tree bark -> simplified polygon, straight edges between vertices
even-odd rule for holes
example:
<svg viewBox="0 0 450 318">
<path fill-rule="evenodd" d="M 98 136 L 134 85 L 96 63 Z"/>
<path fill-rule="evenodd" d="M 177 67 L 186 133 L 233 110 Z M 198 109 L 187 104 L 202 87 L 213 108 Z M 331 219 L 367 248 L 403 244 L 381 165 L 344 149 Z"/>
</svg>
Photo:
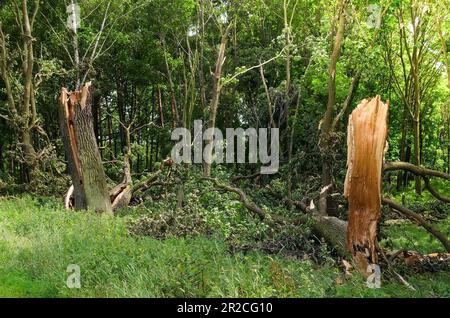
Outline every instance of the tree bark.
<svg viewBox="0 0 450 318">
<path fill-rule="evenodd" d="M 94 132 L 91 104 L 92 100 L 92 89 L 89 82 L 80 91 L 68 92 L 66 88 L 61 88 L 60 103 L 60 123 L 65 152 L 68 162 L 69 172 L 71 176 L 74 188 L 75 209 L 79 210 L 88 208 L 100 212 L 112 213 L 112 209 L 107 186 L 106 178 L 101 159 Z"/>
<path fill-rule="evenodd" d="M 405 161 L 406 155 L 406 147 L 407 129 L 408 107 L 407 105 L 403 105 L 402 130 L 402 134 L 400 148 L 400 159 L 401 161 Z M 404 178 L 403 173 L 403 171 L 399 171 L 397 177 L 397 191 L 400 191 L 404 185 L 403 182 Z"/>
</svg>

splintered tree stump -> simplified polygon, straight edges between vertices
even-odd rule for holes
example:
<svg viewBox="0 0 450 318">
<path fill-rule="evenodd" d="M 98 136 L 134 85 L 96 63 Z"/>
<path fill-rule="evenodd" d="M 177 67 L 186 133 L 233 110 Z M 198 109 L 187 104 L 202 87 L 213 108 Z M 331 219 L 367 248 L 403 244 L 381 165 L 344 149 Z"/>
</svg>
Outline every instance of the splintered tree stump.
<svg viewBox="0 0 450 318">
<path fill-rule="evenodd" d="M 369 264 L 378 264 L 377 247 L 377 229 L 381 214 L 381 177 L 384 153 L 387 135 L 387 127 L 388 103 L 384 105 L 379 96 L 372 99 L 363 100 L 349 117 L 347 141 L 348 152 L 347 163 L 348 168 L 345 182 L 344 193 L 348 200 L 349 206 L 349 215 L 347 231 L 347 246 L 359 271 L 366 274 Z"/>
<path fill-rule="evenodd" d="M 112 212 L 111 204 L 105 174 L 102 163 L 94 132 L 91 104 L 92 98 L 92 89 L 89 82 L 80 91 L 70 92 L 65 88 L 62 87 L 59 102 L 59 115 L 61 132 L 66 156 L 68 163 L 68 169 L 71 176 L 73 187 L 74 209 L 79 210 L 88 208 L 96 211 L 110 213 Z"/>
</svg>

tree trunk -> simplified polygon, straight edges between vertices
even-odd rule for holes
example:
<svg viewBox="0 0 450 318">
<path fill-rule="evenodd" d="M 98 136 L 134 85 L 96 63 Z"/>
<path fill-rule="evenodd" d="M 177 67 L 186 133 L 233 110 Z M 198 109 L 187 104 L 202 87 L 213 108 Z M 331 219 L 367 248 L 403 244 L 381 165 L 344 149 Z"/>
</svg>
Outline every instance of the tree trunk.
<svg viewBox="0 0 450 318">
<path fill-rule="evenodd" d="M 325 187 L 329 186 L 332 182 L 332 165 L 329 158 L 330 150 L 330 135 L 332 124 L 336 94 L 336 68 L 344 36 L 346 18 L 345 13 L 348 2 L 347 0 L 341 0 L 339 8 L 336 33 L 332 52 L 328 69 L 328 97 L 326 110 L 320 128 L 321 132 L 319 142 L 322 154 L 322 185 Z M 322 191 L 320 196 L 324 197 L 319 201 L 323 203 L 319 205 L 320 214 L 326 215 L 327 211 L 326 200 L 326 196 L 328 196 L 330 191 Z"/>
<path fill-rule="evenodd" d="M 220 80 L 222 72 L 222 67 L 225 60 L 225 52 L 228 39 L 228 32 L 229 28 L 228 27 L 224 33 L 223 32 L 219 50 L 215 66 L 215 69 L 213 81 L 213 87 L 212 96 L 209 113 L 209 117 L 208 128 L 216 128 L 216 120 L 221 88 Z M 211 173 L 211 165 L 210 160 L 212 157 L 212 147 L 207 155 L 209 162 L 204 162 L 204 175 L 209 177 Z M 207 136 L 205 140 L 205 146 L 207 146 L 213 142 L 213 138 L 211 133 L 211 136 Z"/>
<path fill-rule="evenodd" d="M 349 119 L 347 140 L 348 152 L 347 164 L 348 168 L 345 182 L 344 193 L 349 203 L 349 217 L 347 235 L 347 246 L 358 268 L 362 273 L 366 273 L 369 264 L 378 264 L 378 258 L 376 249 L 377 239 L 377 228 L 381 213 L 381 177 L 387 134 L 387 123 L 388 105 L 383 103 L 379 96 L 370 100 L 363 100 L 352 113 Z"/>
<path fill-rule="evenodd" d="M 330 216 L 323 216 L 315 215 L 313 218 L 313 231 L 320 237 L 322 237 L 337 251 L 339 255 L 343 256 L 347 256 L 348 252 L 346 238 L 348 223 L 336 217 Z"/>
<path fill-rule="evenodd" d="M 407 105 L 404 105 L 402 119 L 402 134 L 400 148 L 400 161 L 406 161 L 406 146 L 407 140 L 406 142 L 407 134 L 407 124 L 408 110 Z M 397 191 L 401 191 L 401 190 L 404 185 L 404 180 L 403 171 L 399 171 L 397 177 Z"/>
<path fill-rule="evenodd" d="M 16 2 L 16 18 L 17 26 L 21 35 L 21 40 L 17 45 L 21 59 L 22 75 L 20 85 L 23 85 L 23 93 L 19 105 L 16 106 L 13 89 L 14 85 L 11 83 L 12 75 L 12 70 L 9 69 L 12 63 L 8 62 L 14 56 L 8 52 L 7 40 L 0 23 L 0 77 L 3 81 L 5 86 L 8 109 L 13 129 L 18 129 L 19 141 L 24 157 L 23 165 L 26 182 L 30 182 L 34 177 L 38 169 L 38 163 L 39 159 L 36 153 L 33 143 L 33 131 L 37 126 L 37 121 L 35 95 L 35 89 L 33 72 L 35 63 L 33 43 L 34 39 L 32 34 L 34 21 L 39 9 L 39 1 L 35 2 L 33 12 L 29 13 L 29 6 L 27 0 L 21 0 L 21 9 Z"/>
<path fill-rule="evenodd" d="M 418 118 L 414 118 L 413 121 L 414 143 L 414 163 L 416 166 L 420 166 L 421 162 L 420 157 L 420 148 L 421 150 L 420 143 L 420 122 Z M 422 191 L 421 180 L 420 176 L 415 176 L 415 188 L 416 194 L 420 195 Z"/>
<path fill-rule="evenodd" d="M 60 102 L 60 123 L 63 142 L 68 164 L 69 170 L 74 188 L 74 207 L 78 210 L 88 208 L 100 212 L 112 213 L 112 210 L 104 171 L 94 132 L 92 113 L 91 107 L 92 97 L 90 83 L 87 83 L 81 91 L 69 92 L 64 88 L 61 89 Z"/>
</svg>

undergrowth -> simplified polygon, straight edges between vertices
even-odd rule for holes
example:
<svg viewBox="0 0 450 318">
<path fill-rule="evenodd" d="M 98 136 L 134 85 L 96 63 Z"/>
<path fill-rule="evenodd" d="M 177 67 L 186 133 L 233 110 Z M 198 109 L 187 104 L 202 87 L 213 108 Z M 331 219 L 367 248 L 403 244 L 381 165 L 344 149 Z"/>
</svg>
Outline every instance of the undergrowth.
<svg viewBox="0 0 450 318">
<path fill-rule="evenodd" d="M 210 214 L 205 222 L 211 225 L 212 232 L 185 236 L 169 235 L 165 238 L 130 234 L 129 224 L 150 212 L 142 207 L 131 210 L 129 214 L 119 217 L 109 217 L 89 212 L 73 212 L 64 210 L 59 199 L 38 199 L 27 195 L 0 199 L 0 296 L 5 297 L 449 297 L 450 278 L 447 271 L 430 274 L 412 274 L 404 277 L 418 290 L 413 292 L 394 280 L 383 278 L 381 289 L 369 289 L 363 279 L 355 273 L 347 278 L 339 266 L 326 257 L 327 249 L 321 251 L 325 260 L 318 264 L 312 258 L 286 255 L 279 251 L 269 254 L 257 248 L 242 250 L 232 250 L 228 241 L 233 239 L 233 233 L 240 210 L 229 207 Z M 68 264 L 79 264 L 81 272 L 81 289 L 69 289 L 66 285 Z M 250 223 L 248 229 L 257 243 L 258 223 Z M 219 200 L 211 191 L 211 200 Z M 157 214 L 164 209 L 160 208 L 152 213 Z M 244 230 L 237 227 L 236 234 Z M 239 206 L 235 201 L 231 206 Z M 242 224 L 247 220 L 242 216 Z M 269 231 L 263 228 L 258 231 Z"/>
</svg>

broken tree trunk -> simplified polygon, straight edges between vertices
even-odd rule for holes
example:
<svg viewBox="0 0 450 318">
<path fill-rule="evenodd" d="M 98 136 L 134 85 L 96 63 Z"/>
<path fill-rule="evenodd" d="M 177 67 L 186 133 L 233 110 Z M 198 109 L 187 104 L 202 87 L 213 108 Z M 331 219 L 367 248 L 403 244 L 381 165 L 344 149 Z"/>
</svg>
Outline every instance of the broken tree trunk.
<svg viewBox="0 0 450 318">
<path fill-rule="evenodd" d="M 68 166 L 73 185 L 74 209 L 79 210 L 88 208 L 100 212 L 112 213 L 112 209 L 107 186 L 106 178 L 101 159 L 94 132 L 91 104 L 92 96 L 90 83 L 87 83 L 80 91 L 68 92 L 66 88 L 62 88 L 59 101 L 60 126 L 65 152 L 68 162 Z"/>
<path fill-rule="evenodd" d="M 384 104 L 378 96 L 372 99 L 362 101 L 349 117 L 347 142 L 348 152 L 347 164 L 348 168 L 344 188 L 344 193 L 349 203 L 349 216 L 347 232 L 347 248 L 352 253 L 355 264 L 362 273 L 366 273 L 369 264 L 378 264 L 377 247 L 377 228 L 381 213 L 381 177 L 384 152 L 387 135 L 387 126 L 388 104 Z"/>
</svg>

